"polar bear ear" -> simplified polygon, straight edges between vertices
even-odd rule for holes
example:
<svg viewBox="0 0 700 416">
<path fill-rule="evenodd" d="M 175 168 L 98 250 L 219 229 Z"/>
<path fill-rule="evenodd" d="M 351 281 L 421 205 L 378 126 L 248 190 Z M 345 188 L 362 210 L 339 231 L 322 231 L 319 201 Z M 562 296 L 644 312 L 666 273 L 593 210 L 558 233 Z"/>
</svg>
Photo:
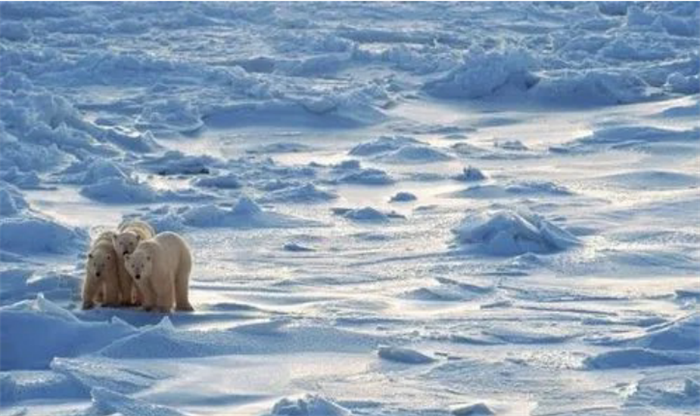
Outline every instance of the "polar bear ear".
<svg viewBox="0 0 700 416">
<path fill-rule="evenodd" d="M 140 234 L 136 234 L 136 240 L 138 243 L 141 239 L 141 238 Z"/>
</svg>

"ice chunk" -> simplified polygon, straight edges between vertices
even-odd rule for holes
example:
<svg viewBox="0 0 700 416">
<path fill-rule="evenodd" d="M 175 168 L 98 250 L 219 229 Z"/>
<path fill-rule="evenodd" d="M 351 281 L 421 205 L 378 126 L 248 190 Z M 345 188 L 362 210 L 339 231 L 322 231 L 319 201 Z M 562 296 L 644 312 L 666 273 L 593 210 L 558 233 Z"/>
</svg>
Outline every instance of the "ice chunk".
<svg viewBox="0 0 700 416">
<path fill-rule="evenodd" d="M 382 170 L 373 168 L 366 169 L 362 169 L 352 172 L 346 174 L 337 179 L 337 182 L 342 183 L 369 185 L 388 185 L 394 183 L 394 179 L 389 174 Z"/>
<path fill-rule="evenodd" d="M 474 167 L 470 166 L 463 169 L 463 172 L 455 176 L 454 179 L 460 181 L 468 182 L 485 180 L 487 177 L 482 171 Z"/>
<path fill-rule="evenodd" d="M 35 301 L 24 301 L 0 309 L 0 317 L 3 323 L 0 327 L 0 338 L 16 340 L 10 343 L 3 343 L 3 352 L 0 358 L 0 366 L 1 370 L 24 369 L 46 369 L 54 357 L 72 357 L 96 351 L 118 339 L 134 333 L 136 329 L 123 323 L 85 322 L 78 320 L 72 313 L 39 296 Z M 38 339 L 44 340 L 47 342 L 33 342 Z"/>
<path fill-rule="evenodd" d="M 92 402 L 92 408 L 99 414 L 119 414 L 125 416 L 184 416 L 184 414 L 172 408 L 160 405 L 150 403 L 124 395 L 102 387 L 96 387 L 91 390 Z"/>
<path fill-rule="evenodd" d="M 470 214 L 454 232 L 457 236 L 457 243 L 463 246 L 473 246 L 490 254 L 507 256 L 523 254 L 528 252 L 539 253 L 552 253 L 579 244 L 578 238 L 537 215 L 520 210 L 510 210 L 506 209 L 482 213 Z"/>
<path fill-rule="evenodd" d="M 509 50 L 498 52 L 487 52 L 480 50 L 476 50 L 465 55 L 462 64 L 443 77 L 427 82 L 423 88 L 431 95 L 442 98 L 469 99 L 475 99 L 487 97 L 509 88 L 524 91 L 536 84 L 538 80 L 530 71 L 533 61 L 526 52 L 519 50 Z"/>
<path fill-rule="evenodd" d="M 413 201 L 417 200 L 417 197 L 413 194 L 409 192 L 398 192 L 390 198 L 390 202 L 406 202 Z"/>
<path fill-rule="evenodd" d="M 298 203 L 304 203 L 323 202 L 335 199 L 338 197 L 335 193 L 320 189 L 313 184 L 309 183 L 304 185 L 288 187 L 268 193 L 259 200 L 263 202 L 275 202 Z"/>
<path fill-rule="evenodd" d="M 308 394 L 300 398 L 293 399 L 285 398 L 275 403 L 269 416 L 351 416 L 352 414 L 349 410 L 321 396 Z"/>
<path fill-rule="evenodd" d="M 362 143 L 355 146 L 349 151 L 349 155 L 358 156 L 374 156 L 379 154 L 397 150 L 406 145 L 411 145 L 420 144 L 420 142 L 410 137 L 404 136 L 382 136 L 377 139 L 372 141 Z"/>
<path fill-rule="evenodd" d="M 384 154 L 379 155 L 377 159 L 385 162 L 401 164 L 411 164 L 432 163 L 450 160 L 453 158 L 441 151 L 428 146 L 422 145 L 405 145 L 394 151 Z"/>
<path fill-rule="evenodd" d="M 388 222 L 390 218 L 399 218 L 404 219 L 406 217 L 393 211 L 385 213 L 371 207 L 365 207 L 357 209 L 341 208 L 333 208 L 332 210 L 334 214 L 342 216 L 347 219 L 363 222 L 376 222 L 381 223 Z"/>
<path fill-rule="evenodd" d="M 69 253 L 83 249 L 87 241 L 87 233 L 83 230 L 63 225 L 50 219 L 32 216 L 4 217 L 0 219 L 0 250 L 20 254 L 59 253 Z M 4 212 L 6 207 L 2 207 Z"/>
<path fill-rule="evenodd" d="M 484 403 L 480 402 L 469 405 L 461 406 L 456 408 L 451 411 L 454 416 L 484 416 L 495 415 L 496 413 L 488 406 Z"/>
<path fill-rule="evenodd" d="M 417 351 L 409 348 L 385 346 L 379 346 L 378 353 L 379 357 L 388 360 L 408 364 L 423 364 L 435 361 L 435 359 Z"/>
<path fill-rule="evenodd" d="M 225 175 L 206 177 L 198 178 L 193 182 L 196 186 L 213 188 L 226 189 L 237 189 L 243 187 L 237 176 L 233 174 L 225 174 Z"/>
</svg>

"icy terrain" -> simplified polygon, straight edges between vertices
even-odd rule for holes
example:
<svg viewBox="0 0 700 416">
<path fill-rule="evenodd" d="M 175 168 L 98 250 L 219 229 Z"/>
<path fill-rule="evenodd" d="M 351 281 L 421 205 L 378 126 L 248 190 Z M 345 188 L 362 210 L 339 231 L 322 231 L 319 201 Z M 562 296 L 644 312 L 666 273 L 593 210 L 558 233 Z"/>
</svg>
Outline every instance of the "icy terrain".
<svg viewBox="0 0 700 416">
<path fill-rule="evenodd" d="M 603 4 L 365 3 L 230 4 L 222 3 L 4 3 L 0 12 L 0 415 L 270 415 L 277 416 L 400 415 L 688 415 L 700 412 L 700 8 L 698 3 Z M 89 237 L 133 217 L 146 219 L 159 231 L 177 231 L 192 245 L 195 261 L 190 297 L 196 312 L 164 315 L 129 309 L 80 310 L 79 295 Z"/>
</svg>

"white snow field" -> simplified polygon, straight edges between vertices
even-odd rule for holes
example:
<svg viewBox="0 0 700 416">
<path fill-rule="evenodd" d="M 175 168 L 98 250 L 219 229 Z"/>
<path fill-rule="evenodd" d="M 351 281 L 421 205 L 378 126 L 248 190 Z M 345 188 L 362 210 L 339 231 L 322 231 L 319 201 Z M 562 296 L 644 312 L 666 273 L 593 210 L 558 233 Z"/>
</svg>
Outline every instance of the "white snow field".
<svg viewBox="0 0 700 416">
<path fill-rule="evenodd" d="M 700 3 L 693 3 L 76 3 L 3 3 L 0 11 L 0 415 L 271 415 L 275 416 L 610 415 L 695 415 L 700 410 Z M 151 222 L 158 231 L 177 231 L 190 243 L 196 260 L 190 285 L 194 313 L 156 314 L 133 308 L 80 310 L 80 290 L 89 238 L 135 216 Z"/>
</svg>

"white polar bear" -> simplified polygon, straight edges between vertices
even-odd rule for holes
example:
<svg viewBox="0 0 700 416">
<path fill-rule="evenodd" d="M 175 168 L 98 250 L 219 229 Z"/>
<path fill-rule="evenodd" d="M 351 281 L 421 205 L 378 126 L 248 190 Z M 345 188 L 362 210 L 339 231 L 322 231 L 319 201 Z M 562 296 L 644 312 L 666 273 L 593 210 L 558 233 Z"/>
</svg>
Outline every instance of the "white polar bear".
<svg viewBox="0 0 700 416">
<path fill-rule="evenodd" d="M 186 242 L 177 234 L 170 232 L 165 232 L 157 235 L 152 239 L 141 241 L 134 252 L 125 256 L 127 272 L 132 276 L 142 295 L 143 307 L 147 311 L 155 308 L 161 312 L 170 312 L 174 302 L 177 310 L 188 311 L 194 310 L 188 299 L 189 277 L 192 265 L 192 259 L 190 250 Z"/>
<path fill-rule="evenodd" d="M 96 301 L 101 303 L 105 306 L 115 306 L 119 305 L 120 295 L 118 268 L 118 259 L 112 241 L 116 234 L 109 231 L 100 234 L 92 244 L 88 256 L 86 267 L 86 276 L 83 285 L 82 298 L 83 302 L 82 305 L 83 309 L 89 309 L 94 307 Z"/>
<path fill-rule="evenodd" d="M 155 237 L 155 230 L 146 222 L 139 220 L 134 220 L 120 224 L 118 229 L 119 233 L 114 236 L 113 241 L 114 248 L 119 259 L 118 263 L 119 271 L 119 281 L 122 305 L 128 306 L 140 303 L 140 295 L 136 286 L 133 285 L 132 279 L 126 270 L 124 255 L 133 253 L 140 241 L 142 241 Z"/>
</svg>

